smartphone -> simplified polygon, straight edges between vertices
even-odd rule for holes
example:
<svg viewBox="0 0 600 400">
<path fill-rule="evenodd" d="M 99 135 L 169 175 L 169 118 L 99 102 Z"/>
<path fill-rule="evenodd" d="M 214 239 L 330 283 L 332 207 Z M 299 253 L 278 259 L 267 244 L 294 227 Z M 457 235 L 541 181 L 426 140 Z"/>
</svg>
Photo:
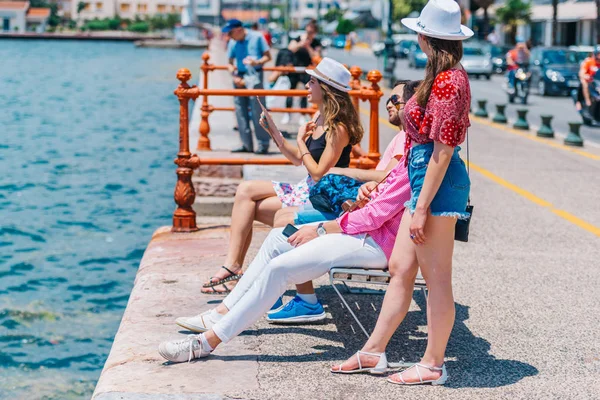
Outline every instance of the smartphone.
<svg viewBox="0 0 600 400">
<path fill-rule="evenodd" d="M 284 236 L 289 238 L 291 236 L 296 232 L 298 231 L 298 228 L 290 224 L 287 224 L 282 233 Z"/>
<path fill-rule="evenodd" d="M 284 140 L 285 140 L 282 134 L 276 128 L 277 134 L 275 135 L 273 134 L 270 129 L 267 129 L 267 133 L 271 136 L 275 143 L 279 149 L 283 144 Z M 270 116 L 269 112 L 260 100 L 259 96 L 256 96 L 256 100 L 259 104 L 262 110 L 265 114 Z"/>
</svg>

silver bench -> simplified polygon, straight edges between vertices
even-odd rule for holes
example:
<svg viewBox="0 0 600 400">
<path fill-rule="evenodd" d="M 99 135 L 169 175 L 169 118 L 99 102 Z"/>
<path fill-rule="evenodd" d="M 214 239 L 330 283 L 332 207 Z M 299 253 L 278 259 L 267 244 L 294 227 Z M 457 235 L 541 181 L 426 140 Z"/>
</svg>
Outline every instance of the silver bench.
<svg viewBox="0 0 600 400">
<path fill-rule="evenodd" d="M 331 285 L 337 293 L 343 304 L 351 314 L 368 339 L 369 334 L 354 312 L 348 304 L 342 293 L 335 284 L 337 282 L 342 283 L 346 292 L 352 294 L 385 294 L 385 290 L 378 290 L 361 287 L 352 287 L 347 284 L 372 284 L 386 286 L 389 284 L 391 277 L 387 269 L 383 270 L 346 267 L 335 267 L 330 269 L 329 276 Z M 421 290 L 427 300 L 427 288 L 424 280 L 420 274 L 416 278 L 414 290 Z"/>
</svg>

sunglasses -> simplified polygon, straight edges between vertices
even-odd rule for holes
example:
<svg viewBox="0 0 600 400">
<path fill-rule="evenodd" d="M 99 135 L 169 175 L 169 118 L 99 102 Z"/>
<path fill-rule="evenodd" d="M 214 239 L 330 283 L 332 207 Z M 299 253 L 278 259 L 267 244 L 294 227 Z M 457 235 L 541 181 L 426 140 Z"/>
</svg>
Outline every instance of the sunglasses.
<svg viewBox="0 0 600 400">
<path fill-rule="evenodd" d="M 399 111 L 400 107 L 400 106 L 405 104 L 406 103 L 402 101 L 401 97 L 397 94 L 392 94 L 387 100 L 385 104 L 387 104 L 391 102 Z"/>
</svg>

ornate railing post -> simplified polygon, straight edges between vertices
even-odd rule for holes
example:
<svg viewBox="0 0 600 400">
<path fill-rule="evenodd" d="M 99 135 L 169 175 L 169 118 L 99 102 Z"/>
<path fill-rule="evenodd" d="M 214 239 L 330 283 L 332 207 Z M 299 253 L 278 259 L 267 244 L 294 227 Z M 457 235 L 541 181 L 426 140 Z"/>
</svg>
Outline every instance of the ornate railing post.
<svg viewBox="0 0 600 400">
<path fill-rule="evenodd" d="M 380 161 L 379 144 L 379 99 L 384 95 L 378 84 L 382 78 L 382 74 L 376 70 L 372 70 L 367 74 L 367 79 L 371 84 L 371 90 L 375 91 L 377 95 L 369 97 L 370 107 L 370 123 L 369 152 L 367 157 L 376 164 Z"/>
<path fill-rule="evenodd" d="M 208 96 L 206 93 L 202 96 L 203 98 L 201 108 L 201 119 L 199 129 L 200 136 L 197 145 L 197 150 L 211 150 L 209 135 L 210 131 L 210 125 L 208 119 L 210 113 L 208 101 Z M 207 51 L 202 56 L 203 63 L 201 67 L 203 74 L 203 88 L 204 90 L 208 89 L 208 74 L 211 69 L 209 62 L 210 55 Z"/>
<path fill-rule="evenodd" d="M 361 68 L 357 66 L 354 66 L 350 68 L 350 72 L 353 78 L 350 83 L 350 87 L 354 90 L 360 90 L 361 88 L 361 83 L 360 78 L 362 74 L 362 72 Z M 359 105 L 360 99 L 357 95 L 352 97 L 352 102 L 357 112 L 359 113 Z"/>
<path fill-rule="evenodd" d="M 175 162 L 178 166 L 176 171 L 177 175 L 177 182 L 174 193 L 174 197 L 177 207 L 173 215 L 173 221 L 172 232 L 192 232 L 197 230 L 196 221 L 196 214 L 192 207 L 195 200 L 195 192 L 191 178 L 194 169 L 199 166 L 200 161 L 196 155 L 192 156 L 189 150 L 189 105 L 190 95 L 184 92 L 191 88 L 187 82 L 191 79 L 191 74 L 188 69 L 182 68 L 177 73 L 177 79 L 181 81 L 174 93 L 178 98 L 180 106 L 179 147 L 179 151 Z"/>
</svg>

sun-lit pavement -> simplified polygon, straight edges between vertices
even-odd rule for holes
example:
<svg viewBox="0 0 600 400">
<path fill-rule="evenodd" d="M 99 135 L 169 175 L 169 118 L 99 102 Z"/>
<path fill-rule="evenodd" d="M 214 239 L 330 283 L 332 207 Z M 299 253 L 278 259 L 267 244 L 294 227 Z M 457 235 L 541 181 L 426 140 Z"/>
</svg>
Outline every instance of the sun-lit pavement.
<svg viewBox="0 0 600 400">
<path fill-rule="evenodd" d="M 469 132 L 472 188 L 471 197 L 475 206 L 469 243 L 457 243 L 454 260 L 454 282 L 457 317 L 447 351 L 449 379 L 445 387 L 399 387 L 372 376 L 333 376 L 328 367 L 359 350 L 365 339 L 324 278 L 319 279 L 317 291 L 330 317 L 322 325 L 272 326 L 261 320 L 231 344 L 217 350 L 211 358 L 190 364 L 164 365 L 155 350 L 159 340 L 183 335 L 173 323 L 174 317 L 213 307 L 217 298 L 200 295 L 199 284 L 219 266 L 226 252 L 227 230 L 210 229 L 186 238 L 162 233 L 146 255 L 122 325 L 96 393 L 97 399 L 130 398 L 157 398 L 168 393 L 174 399 L 192 398 L 309 399 L 433 399 L 594 399 L 600 392 L 600 337 L 597 318 L 600 313 L 600 206 L 600 150 L 594 147 L 576 151 L 563 147 L 558 139 L 546 142 L 474 120 Z M 417 360 L 424 350 L 427 334 L 424 298 L 416 292 L 410 312 L 388 346 L 388 359 Z M 370 331 L 381 306 L 381 296 L 354 295 L 349 301 Z M 212 133 L 222 143 L 237 143 L 229 119 L 211 117 Z M 382 149 L 396 132 L 381 120 L 381 145 Z M 264 237 L 265 231 L 257 230 L 253 253 Z"/>
</svg>

